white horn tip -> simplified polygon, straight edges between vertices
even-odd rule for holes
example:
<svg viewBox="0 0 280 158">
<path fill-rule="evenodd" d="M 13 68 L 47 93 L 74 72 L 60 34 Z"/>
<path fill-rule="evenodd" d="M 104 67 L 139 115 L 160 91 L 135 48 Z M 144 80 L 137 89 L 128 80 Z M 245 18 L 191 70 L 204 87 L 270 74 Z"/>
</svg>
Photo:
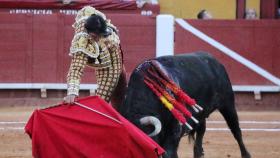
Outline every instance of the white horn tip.
<svg viewBox="0 0 280 158">
<path fill-rule="evenodd" d="M 150 137 L 156 136 L 156 135 L 160 133 L 162 127 L 161 123 L 159 119 L 153 116 L 147 116 L 140 119 L 140 124 L 143 125 L 152 125 L 156 128 L 155 129 L 152 133 L 148 134 Z"/>
</svg>

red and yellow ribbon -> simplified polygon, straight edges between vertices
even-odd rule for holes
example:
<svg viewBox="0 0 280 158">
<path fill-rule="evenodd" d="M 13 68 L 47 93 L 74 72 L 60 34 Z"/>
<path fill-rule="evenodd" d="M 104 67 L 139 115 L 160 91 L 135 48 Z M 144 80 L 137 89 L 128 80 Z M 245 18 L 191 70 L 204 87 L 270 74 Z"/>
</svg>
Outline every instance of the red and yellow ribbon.
<svg viewBox="0 0 280 158">
<path fill-rule="evenodd" d="M 163 104 L 172 114 L 177 120 L 183 124 L 185 124 L 191 131 L 192 129 L 192 127 L 188 124 L 186 118 L 182 115 L 184 114 L 186 116 L 189 118 L 193 119 L 197 124 L 198 122 L 187 109 L 173 98 L 162 88 L 157 84 L 149 78 L 146 75 L 144 81 L 147 86 L 156 94 L 159 99 Z M 175 108 L 178 108 L 181 111 L 179 111 Z M 183 112 L 183 114 L 182 113 L 180 112 Z M 175 107 L 174 106 L 175 104 Z"/>
<path fill-rule="evenodd" d="M 186 117 L 191 118 L 192 116 L 192 115 L 186 108 L 183 104 L 179 102 L 174 98 L 164 89 L 155 82 L 149 78 L 150 77 L 145 76 L 145 80 L 147 80 L 162 94 L 166 99 L 167 100 L 176 108 L 182 112 Z"/>
<path fill-rule="evenodd" d="M 153 94 L 156 94 L 159 99 L 168 110 L 171 111 L 171 112 L 176 119 L 182 123 L 184 123 L 185 125 L 186 121 L 186 120 L 180 112 L 176 109 L 174 107 L 159 91 L 154 87 L 154 85 L 147 80 L 145 79 L 144 81 L 147 86 L 155 93 Z"/>
<path fill-rule="evenodd" d="M 153 69 L 148 69 L 148 73 L 154 77 L 158 80 L 166 87 L 172 91 L 176 96 L 178 96 L 180 102 L 184 103 L 184 102 L 190 106 L 197 112 L 200 111 L 197 109 L 204 110 L 198 105 L 197 105 L 196 101 L 190 97 L 178 86 L 173 81 L 168 78 L 168 76 L 161 71 L 160 72 L 160 68 L 156 67 L 161 75 L 164 75 L 163 79 L 159 76 L 156 73 Z"/>
</svg>

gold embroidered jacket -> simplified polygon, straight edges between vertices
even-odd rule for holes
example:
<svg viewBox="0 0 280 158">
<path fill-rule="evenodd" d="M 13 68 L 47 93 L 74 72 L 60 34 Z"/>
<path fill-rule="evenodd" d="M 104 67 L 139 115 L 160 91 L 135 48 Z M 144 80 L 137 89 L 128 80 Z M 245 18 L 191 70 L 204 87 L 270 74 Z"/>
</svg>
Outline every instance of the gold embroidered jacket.
<svg viewBox="0 0 280 158">
<path fill-rule="evenodd" d="M 89 66 L 95 68 L 96 72 L 97 81 L 98 87 L 96 93 L 98 95 L 104 99 L 109 102 L 112 94 L 118 82 L 122 69 L 122 59 L 120 47 L 120 41 L 118 35 L 112 30 L 112 34 L 107 37 L 102 37 L 97 41 L 91 38 L 91 37 L 86 31 L 84 27 L 85 22 L 88 17 L 93 14 L 97 14 L 103 17 L 106 21 L 109 28 L 113 28 L 116 30 L 115 26 L 111 24 L 104 14 L 95 9 L 91 7 L 87 6 L 80 10 L 77 15 L 73 26 L 75 29 L 75 34 L 72 41 L 70 49 L 70 56 L 72 56 L 72 59 L 69 71 L 67 77 L 67 82 L 68 86 L 67 90 L 67 94 L 70 95 L 70 94 L 79 95 L 79 88 L 81 77 L 83 73 L 85 66 Z"/>
</svg>

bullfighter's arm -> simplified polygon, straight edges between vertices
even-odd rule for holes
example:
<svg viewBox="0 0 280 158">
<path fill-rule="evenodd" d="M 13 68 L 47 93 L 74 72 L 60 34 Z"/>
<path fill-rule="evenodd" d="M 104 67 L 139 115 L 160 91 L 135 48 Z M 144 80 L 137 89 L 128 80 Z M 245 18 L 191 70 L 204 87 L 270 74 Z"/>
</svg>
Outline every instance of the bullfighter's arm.
<svg viewBox="0 0 280 158">
<path fill-rule="evenodd" d="M 69 95 L 73 94 L 77 96 L 79 95 L 80 80 L 82 75 L 83 75 L 83 72 L 88 60 L 87 55 L 83 53 L 79 52 L 80 53 L 75 53 L 72 58 L 70 67 L 68 72 L 67 79 L 67 95 Z"/>
</svg>

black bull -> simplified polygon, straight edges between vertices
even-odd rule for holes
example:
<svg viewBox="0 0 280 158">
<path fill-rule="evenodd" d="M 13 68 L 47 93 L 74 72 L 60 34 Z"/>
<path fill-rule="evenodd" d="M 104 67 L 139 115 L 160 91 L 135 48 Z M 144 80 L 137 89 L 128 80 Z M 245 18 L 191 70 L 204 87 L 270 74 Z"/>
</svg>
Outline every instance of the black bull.
<svg viewBox="0 0 280 158">
<path fill-rule="evenodd" d="M 155 136 L 151 137 L 167 151 L 163 158 L 178 158 L 177 149 L 181 138 L 185 133 L 193 135 L 196 133 L 194 145 L 194 158 L 202 158 L 204 154 L 202 144 L 203 138 L 206 128 L 206 119 L 214 110 L 219 110 L 226 121 L 234 137 L 238 143 L 241 151 L 242 158 L 249 158 L 251 157 L 244 145 L 242 138 L 242 134 L 239 125 L 238 118 L 234 103 L 234 95 L 229 78 L 224 67 L 218 61 L 208 54 L 204 53 L 195 53 L 193 54 L 161 57 L 154 59 L 159 62 L 168 73 L 168 76 L 174 81 L 190 96 L 196 100 L 198 104 L 204 108 L 203 112 L 197 113 L 197 114 L 190 109 L 195 117 L 199 120 L 199 124 L 195 124 L 193 121 L 187 121 L 194 127 L 194 131 L 188 131 L 186 127 L 179 124 L 177 120 L 172 115 L 162 104 L 154 93 L 145 85 L 143 72 L 145 72 L 151 65 L 151 61 L 146 61 L 138 66 L 131 75 L 126 93 L 126 97 L 123 105 L 118 109 L 120 113 L 146 133 L 149 134 L 155 127 L 144 124 L 139 120 L 146 116 L 153 116 L 159 120 L 161 125 L 161 129 Z"/>
</svg>

